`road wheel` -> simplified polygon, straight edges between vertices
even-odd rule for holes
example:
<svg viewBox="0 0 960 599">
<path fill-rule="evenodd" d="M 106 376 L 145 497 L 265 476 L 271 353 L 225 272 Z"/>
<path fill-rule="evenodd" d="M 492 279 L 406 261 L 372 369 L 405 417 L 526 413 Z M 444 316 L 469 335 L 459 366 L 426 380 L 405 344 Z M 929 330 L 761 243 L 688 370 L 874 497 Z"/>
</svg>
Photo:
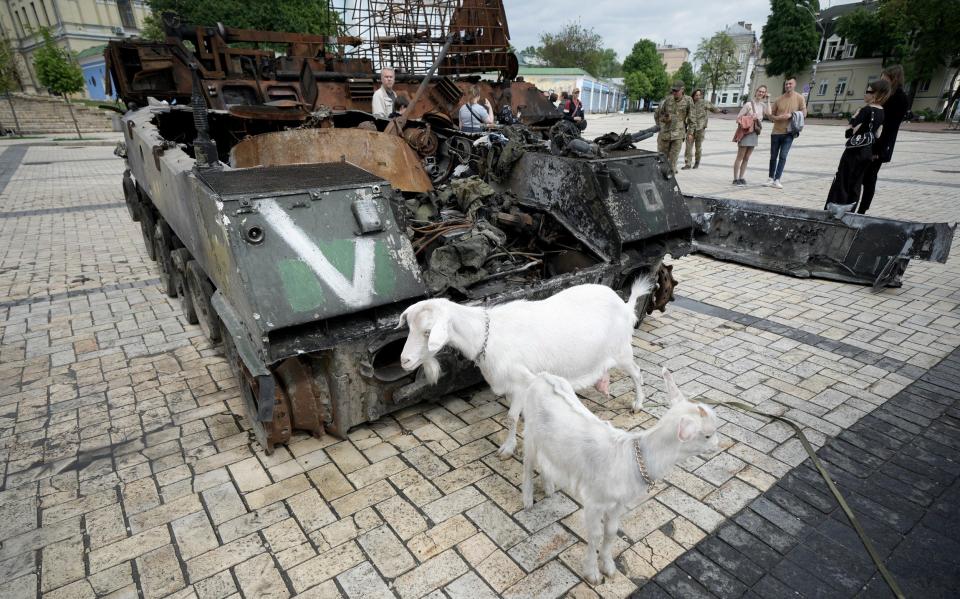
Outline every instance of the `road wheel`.
<svg viewBox="0 0 960 599">
<path fill-rule="evenodd" d="M 156 260 L 156 249 L 154 241 L 154 234 L 156 221 L 152 211 L 149 206 L 145 204 L 141 204 L 140 215 L 140 225 L 144 243 L 148 256 L 152 260 Z"/>
<path fill-rule="evenodd" d="M 219 318 L 213 309 L 210 300 L 214 291 L 213 286 L 199 265 L 194 259 L 187 263 L 187 287 L 190 293 L 193 306 L 198 320 L 198 324 L 211 342 L 216 343 L 220 341 L 221 337 Z"/>
<path fill-rule="evenodd" d="M 190 254 L 188 250 L 184 248 L 179 248 L 171 252 L 174 281 L 182 313 L 189 324 L 198 324 L 198 318 L 193 303 L 192 296 L 189 290 L 186 275 L 186 269 L 187 265 L 190 260 Z"/>
<path fill-rule="evenodd" d="M 172 240 L 172 233 L 169 227 L 163 220 L 156 223 L 154 230 L 154 234 L 155 258 L 157 262 L 160 275 L 161 284 L 161 288 L 170 298 L 175 298 L 177 295 L 176 279 L 173 266 L 171 254 Z"/>
</svg>

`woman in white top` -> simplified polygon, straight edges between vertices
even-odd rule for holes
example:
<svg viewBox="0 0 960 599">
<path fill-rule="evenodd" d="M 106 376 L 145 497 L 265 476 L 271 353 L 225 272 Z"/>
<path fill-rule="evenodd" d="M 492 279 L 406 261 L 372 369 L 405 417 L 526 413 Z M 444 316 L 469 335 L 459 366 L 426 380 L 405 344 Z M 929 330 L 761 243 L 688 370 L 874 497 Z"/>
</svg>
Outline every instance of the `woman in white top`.
<svg viewBox="0 0 960 599">
<path fill-rule="evenodd" d="M 738 150 L 733 169 L 734 179 L 732 185 L 747 185 L 744 177 L 750 157 L 758 142 L 758 126 L 754 126 L 754 131 L 743 136 L 738 143 Z M 746 101 L 738 114 L 737 118 L 747 115 L 753 116 L 758 123 L 762 120 L 765 115 L 769 116 L 770 110 L 766 85 L 761 85 L 755 91 L 754 100 Z"/>
<path fill-rule="evenodd" d="M 460 108 L 459 115 L 459 122 L 461 131 L 468 133 L 481 133 L 488 125 L 493 123 L 493 110 L 488 99 L 483 99 L 483 105 L 480 104 L 481 96 L 480 89 L 476 86 L 471 86 L 468 93 L 468 101 Z"/>
</svg>

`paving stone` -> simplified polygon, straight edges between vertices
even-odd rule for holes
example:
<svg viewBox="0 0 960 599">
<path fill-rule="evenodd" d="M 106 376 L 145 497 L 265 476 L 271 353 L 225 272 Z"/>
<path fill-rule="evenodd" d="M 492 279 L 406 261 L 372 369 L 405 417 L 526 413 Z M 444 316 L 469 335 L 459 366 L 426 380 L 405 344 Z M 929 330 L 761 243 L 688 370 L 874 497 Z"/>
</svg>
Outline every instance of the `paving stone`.
<svg viewBox="0 0 960 599">
<path fill-rule="evenodd" d="M 432 557 L 441 553 L 477 533 L 477 528 L 462 515 L 457 515 L 410 539 L 407 546 L 419 562 L 423 562 Z"/>
<path fill-rule="evenodd" d="M 91 551 L 88 555 L 89 571 L 94 573 L 135 558 L 171 543 L 170 535 L 166 527 L 161 526 L 147 530 L 97 550 Z"/>
<path fill-rule="evenodd" d="M 515 598 L 534 597 L 548 599 L 559 597 L 578 582 L 579 578 L 562 565 L 556 562 L 551 562 L 541 568 L 531 573 L 519 582 L 505 591 L 502 596 L 509 599 Z"/>
<path fill-rule="evenodd" d="M 290 596 L 286 586 L 270 554 L 261 554 L 235 566 L 234 571 L 241 590 L 245 596 L 266 599 L 284 599 Z"/>
<path fill-rule="evenodd" d="M 135 588 L 132 572 L 131 562 L 125 562 L 125 563 L 112 567 L 92 575 L 87 579 L 97 596 L 104 596 L 116 591 L 134 586 Z"/>
<path fill-rule="evenodd" d="M 136 563 L 141 585 L 145 596 L 150 599 L 164 597 L 184 587 L 184 581 L 177 555 L 172 545 L 166 545 L 137 557 Z"/>
<path fill-rule="evenodd" d="M 225 544 L 187 561 L 186 568 L 190 582 L 194 584 L 199 581 L 232 567 L 260 553 L 264 550 L 263 544 L 258 534 L 252 534 Z"/>
<path fill-rule="evenodd" d="M 712 509 L 674 488 L 668 488 L 657 495 L 657 500 L 676 512 L 681 513 L 699 527 L 708 532 L 712 531 L 723 521 L 723 517 Z"/>
<path fill-rule="evenodd" d="M 468 510 L 466 514 L 494 543 L 502 549 L 507 550 L 527 537 L 527 533 L 506 514 L 499 509 L 489 500 Z"/>
<path fill-rule="evenodd" d="M 470 565 L 475 567 L 495 551 L 497 550 L 497 546 L 484 533 L 479 533 L 456 545 L 459 552 Z"/>
<path fill-rule="evenodd" d="M 489 588 L 475 572 L 468 572 L 445 587 L 446 594 L 452 599 L 496 599 L 497 595 Z"/>
<path fill-rule="evenodd" d="M 326 464 L 308 472 L 308 476 L 313 480 L 320 492 L 328 502 L 348 494 L 354 490 L 352 486 L 339 470 L 335 464 Z"/>
<path fill-rule="evenodd" d="M 704 498 L 705 503 L 722 514 L 729 517 L 734 515 L 760 494 L 759 490 L 746 483 L 735 478 L 727 481 L 711 494 Z"/>
<path fill-rule="evenodd" d="M 342 517 L 351 515 L 361 510 L 384 500 L 395 494 L 393 487 L 386 481 L 380 481 L 378 482 L 332 501 L 331 504 L 336 513 Z"/>
<path fill-rule="evenodd" d="M 42 550 L 43 561 L 42 566 L 41 591 L 44 593 L 85 577 L 83 554 L 83 540 L 80 536 L 50 544 Z"/>
<path fill-rule="evenodd" d="M 147 529 L 162 525 L 202 509 L 198 496 L 194 495 L 189 495 L 140 513 L 129 516 L 129 523 L 132 533 L 137 533 Z"/>
<path fill-rule="evenodd" d="M 96 596 L 90 584 L 87 580 L 80 580 L 50 592 L 43 595 L 44 599 L 94 599 Z"/>
<path fill-rule="evenodd" d="M 228 482 L 206 490 L 201 495 L 214 525 L 218 525 L 246 513 L 246 508 L 232 483 Z"/>
<path fill-rule="evenodd" d="M 35 599 L 37 591 L 37 577 L 34 573 L 11 580 L 8 579 L 0 580 L 0 595 L 8 599 Z"/>
<path fill-rule="evenodd" d="M 351 541 L 338 546 L 292 568 L 287 573 L 296 593 L 300 593 L 345 571 L 362 562 L 365 558 L 356 543 Z"/>
<path fill-rule="evenodd" d="M 380 526 L 362 535 L 358 539 L 360 545 L 373 562 L 384 577 L 395 578 L 414 567 L 416 562 L 407 549 L 393 533 L 388 526 Z"/>
<path fill-rule="evenodd" d="M 364 562 L 338 576 L 337 580 L 348 597 L 353 598 L 386 599 L 394 599 L 394 595 L 380 576 L 369 562 Z"/>
<path fill-rule="evenodd" d="M 310 488 L 310 484 L 306 477 L 302 475 L 297 475 L 244 495 L 247 502 L 251 509 L 257 509 L 288 498 L 304 491 Z"/>
<path fill-rule="evenodd" d="M 237 589 L 230 571 L 223 571 L 193 585 L 199 599 L 223 599 L 237 593 Z"/>
<path fill-rule="evenodd" d="M 468 568 L 465 562 L 452 550 L 448 550 L 422 564 L 416 568 L 397 578 L 394 582 L 394 589 L 402 599 L 420 597 L 451 582 L 466 572 Z"/>
<path fill-rule="evenodd" d="M 261 509 L 256 510 L 222 524 L 218 528 L 219 535 L 223 543 L 227 543 L 286 519 L 289 515 L 282 502 L 278 502 Z"/>
<path fill-rule="evenodd" d="M 491 554 L 476 567 L 477 571 L 484 579 L 496 592 L 500 593 L 524 577 L 524 572 L 507 554 L 502 551 L 498 550 Z"/>
<path fill-rule="evenodd" d="M 217 547 L 219 543 L 205 512 L 199 511 L 173 521 L 171 527 L 182 559 L 187 560 Z"/>
<path fill-rule="evenodd" d="M 376 505 L 376 509 L 384 519 L 388 522 L 400 539 L 406 541 L 418 533 L 427 529 L 427 523 L 416 508 L 399 496 L 394 496 Z"/>
<path fill-rule="evenodd" d="M 530 532 L 535 532 L 556 521 L 561 519 L 577 510 L 577 505 L 565 495 L 558 492 L 536 503 L 531 507 L 517 513 L 514 518 Z"/>
<path fill-rule="evenodd" d="M 530 572 L 558 555 L 566 548 L 576 543 L 577 539 L 559 524 L 555 523 L 540 530 L 514 546 L 508 553 L 525 571 Z"/>
<path fill-rule="evenodd" d="M 405 469 L 408 466 L 398 457 L 394 456 L 375 463 L 352 472 L 347 475 L 348 480 L 358 489 L 373 483 L 384 479 Z"/>
<path fill-rule="evenodd" d="M 474 487 L 469 486 L 455 492 L 430 503 L 423 507 L 424 513 L 435 523 L 441 522 L 455 515 L 463 512 L 484 501 L 485 499 Z"/>
</svg>

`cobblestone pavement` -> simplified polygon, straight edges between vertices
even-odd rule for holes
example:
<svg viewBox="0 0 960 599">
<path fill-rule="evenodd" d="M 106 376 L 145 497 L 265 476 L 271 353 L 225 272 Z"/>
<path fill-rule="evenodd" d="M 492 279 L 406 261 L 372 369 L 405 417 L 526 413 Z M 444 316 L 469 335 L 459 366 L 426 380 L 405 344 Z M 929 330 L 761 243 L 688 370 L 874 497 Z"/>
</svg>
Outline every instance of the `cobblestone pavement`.
<svg viewBox="0 0 960 599">
<path fill-rule="evenodd" d="M 616 551 L 619 574 L 594 588 L 576 575 L 584 544 L 580 506 L 562 492 L 521 510 L 519 461 L 498 461 L 493 452 L 505 433 L 506 406 L 483 387 L 450 396 L 437 403 L 408 408 L 351 432 L 348 440 L 302 438 L 266 457 L 245 429 L 234 382 L 220 354 L 156 287 L 157 274 L 121 201 L 121 164 L 110 148 L 31 145 L 4 145 L 0 161 L 0 597 L 289 597 L 625 597 L 712 535 L 807 458 L 786 426 L 720 408 L 724 451 L 708 461 L 690 459 L 672 473 L 654 498 L 625 515 Z M 609 401 L 589 392 L 583 401 L 592 411 L 624 428 L 650 427 L 664 410 L 659 368 L 668 365 L 687 394 L 744 401 L 799 421 L 819 447 L 877 410 L 960 345 L 960 257 L 943 264 L 911 263 L 902 288 L 873 293 L 868 288 L 825 281 L 796 279 L 691 255 L 674 261 L 680 301 L 644 321 L 634 340 L 639 363 L 648 373 L 646 411 L 633 415 L 631 382 L 616 375 Z M 718 121 L 708 130 L 702 167 L 678 174 L 683 191 L 813 207 L 821 206 L 842 148 L 842 129 L 809 125 L 790 153 L 782 191 L 764 188 L 768 141 L 760 143 L 746 189 L 729 186 L 734 147 L 730 122 Z M 892 164 L 883 169 L 874 211 L 877 215 L 930 221 L 960 218 L 960 135 L 903 132 Z M 590 133 L 650 126 L 648 116 L 591 118 Z"/>
</svg>

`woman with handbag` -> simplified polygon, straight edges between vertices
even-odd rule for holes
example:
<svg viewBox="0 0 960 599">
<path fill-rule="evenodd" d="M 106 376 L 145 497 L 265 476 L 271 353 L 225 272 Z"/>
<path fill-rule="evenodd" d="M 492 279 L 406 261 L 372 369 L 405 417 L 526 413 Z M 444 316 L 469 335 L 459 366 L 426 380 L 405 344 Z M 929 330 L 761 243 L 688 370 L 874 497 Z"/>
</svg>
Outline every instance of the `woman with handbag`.
<svg viewBox="0 0 960 599">
<path fill-rule="evenodd" d="M 830 204 L 842 205 L 848 211 L 853 209 L 859 198 L 859 193 L 862 181 L 872 159 L 874 145 L 882 129 L 884 118 L 884 111 L 882 105 L 886 100 L 890 92 L 890 84 L 882 79 L 868 83 L 865 93 L 866 105 L 862 106 L 851 118 L 845 133 L 847 142 L 825 204 L 824 209 Z"/>
<path fill-rule="evenodd" d="M 758 143 L 759 136 L 762 126 L 763 117 L 769 114 L 770 110 L 768 101 L 767 86 L 761 85 L 755 90 L 754 99 L 744 103 L 737 117 L 738 128 L 733 141 L 738 142 L 738 150 L 733 169 L 734 174 L 733 185 L 746 185 L 747 183 L 744 177 L 750 157 Z"/>
</svg>

